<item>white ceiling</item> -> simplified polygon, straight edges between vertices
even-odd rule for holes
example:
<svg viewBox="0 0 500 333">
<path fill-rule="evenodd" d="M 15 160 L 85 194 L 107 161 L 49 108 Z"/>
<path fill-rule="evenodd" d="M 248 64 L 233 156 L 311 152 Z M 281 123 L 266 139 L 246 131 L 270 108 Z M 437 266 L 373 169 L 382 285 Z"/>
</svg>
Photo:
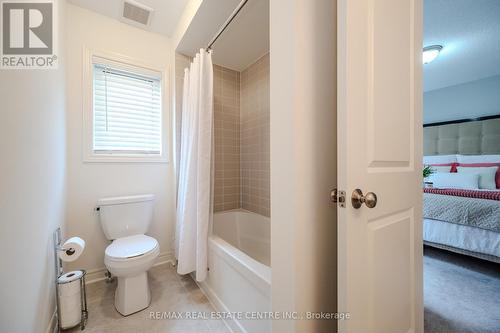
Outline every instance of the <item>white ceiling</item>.
<svg viewBox="0 0 500 333">
<path fill-rule="evenodd" d="M 234 70 L 242 71 L 263 55 L 269 52 L 269 0 L 249 0 L 240 12 L 212 47 L 214 63 Z M 204 0 L 175 51 L 192 56 L 201 48 L 205 48 L 226 20 L 237 6 L 241 0 Z"/>
<path fill-rule="evenodd" d="M 149 24 L 150 25 L 144 28 L 149 31 L 162 34 L 168 37 L 172 36 L 179 20 L 189 0 L 136 0 L 136 1 L 154 10 Z M 124 0 L 67 0 L 71 3 L 84 8 L 88 9 L 106 16 L 120 20 L 122 18 L 123 10 L 123 4 Z"/>
<path fill-rule="evenodd" d="M 434 62 L 424 65 L 424 91 L 439 89 L 500 74 L 500 0 L 424 0 L 424 45 L 440 44 L 444 47 L 440 55 Z M 213 47 L 213 57 L 214 63 L 237 70 L 242 70 L 269 50 L 269 0 L 250 0 Z M 177 48 L 178 52 L 192 56 L 201 48 L 206 46 L 210 40 L 241 0 L 204 0 L 197 12 Z M 143 4 L 154 9 L 150 25 L 147 30 L 171 37 L 189 0 L 138 0 Z M 69 2 L 113 18 L 121 19 L 123 7 L 123 0 L 68 0 Z"/>
<path fill-rule="evenodd" d="M 439 57 L 431 63 L 424 65 L 424 90 L 427 91 L 446 87 L 480 79 L 495 75 L 500 74 L 500 0 L 425 0 L 424 7 L 424 46 L 438 44 L 444 47 Z"/>
</svg>

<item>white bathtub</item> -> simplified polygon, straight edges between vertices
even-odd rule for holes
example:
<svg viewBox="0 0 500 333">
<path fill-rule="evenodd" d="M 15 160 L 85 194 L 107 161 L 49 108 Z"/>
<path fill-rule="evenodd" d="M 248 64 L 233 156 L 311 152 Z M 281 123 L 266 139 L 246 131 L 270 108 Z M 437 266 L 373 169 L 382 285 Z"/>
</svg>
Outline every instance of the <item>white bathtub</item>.
<svg viewBox="0 0 500 333">
<path fill-rule="evenodd" d="M 271 321 L 264 319 L 254 320 L 256 313 L 267 313 L 271 311 L 270 291 L 271 292 L 270 248 L 270 219 L 257 214 L 242 210 L 234 210 L 214 214 L 213 234 L 209 241 L 209 254 L 208 258 L 209 272 L 206 280 L 199 284 L 218 311 L 235 314 L 240 317 L 226 320 L 233 332 L 258 333 L 264 333 L 271 332 Z"/>
</svg>

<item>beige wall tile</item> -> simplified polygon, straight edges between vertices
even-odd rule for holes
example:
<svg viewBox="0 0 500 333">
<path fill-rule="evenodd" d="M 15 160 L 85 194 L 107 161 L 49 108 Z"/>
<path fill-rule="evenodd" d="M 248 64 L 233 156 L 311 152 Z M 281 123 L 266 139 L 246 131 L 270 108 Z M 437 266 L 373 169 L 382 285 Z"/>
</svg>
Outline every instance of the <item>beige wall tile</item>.
<svg viewBox="0 0 500 333">
<path fill-rule="evenodd" d="M 255 212 L 265 216 L 270 216 L 270 152 L 269 81 L 269 53 L 256 61 L 241 73 L 214 64 L 214 142 L 215 164 L 214 207 L 215 212 L 240 208 Z M 180 112 L 182 99 L 183 68 L 189 65 L 191 58 L 176 54 L 176 115 Z"/>
<path fill-rule="evenodd" d="M 219 211 L 240 208 L 240 150 L 239 146 L 240 126 L 239 91 L 239 73 L 216 65 L 214 67 L 214 111 L 215 125 L 214 129 L 215 143 L 215 186 L 218 190 L 217 194 L 214 198 L 214 210 Z M 216 82 L 218 86 L 215 88 Z"/>
<path fill-rule="evenodd" d="M 269 106 L 269 53 L 251 65 L 241 73 L 240 115 L 241 119 L 240 126 L 241 156 L 240 160 L 241 166 L 241 194 L 242 208 L 258 213 L 265 216 L 270 216 L 270 158 L 269 151 L 270 147 L 269 134 L 270 127 Z"/>
</svg>

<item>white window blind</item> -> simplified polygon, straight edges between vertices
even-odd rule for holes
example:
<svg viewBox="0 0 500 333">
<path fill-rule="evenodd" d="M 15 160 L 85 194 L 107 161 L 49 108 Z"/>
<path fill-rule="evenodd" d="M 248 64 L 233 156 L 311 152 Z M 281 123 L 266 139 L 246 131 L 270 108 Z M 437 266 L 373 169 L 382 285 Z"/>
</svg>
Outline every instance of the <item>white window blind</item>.
<svg viewBox="0 0 500 333">
<path fill-rule="evenodd" d="M 147 154 L 157 155 L 161 154 L 162 135 L 161 130 L 161 81 L 159 77 L 151 77 L 143 75 L 138 71 L 136 72 L 122 69 L 105 64 L 93 63 L 93 150 L 95 154 L 134 154 L 143 155 Z"/>
</svg>

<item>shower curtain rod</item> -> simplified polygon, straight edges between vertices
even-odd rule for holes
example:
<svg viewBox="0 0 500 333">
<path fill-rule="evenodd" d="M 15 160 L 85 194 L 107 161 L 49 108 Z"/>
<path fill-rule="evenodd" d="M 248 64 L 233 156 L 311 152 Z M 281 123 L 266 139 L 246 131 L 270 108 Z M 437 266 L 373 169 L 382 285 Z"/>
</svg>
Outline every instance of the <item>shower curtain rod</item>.
<svg viewBox="0 0 500 333">
<path fill-rule="evenodd" d="M 249 0 L 242 0 L 235 9 L 229 17 L 221 27 L 217 33 L 212 39 L 208 45 L 206 49 L 206 51 L 212 50 L 211 49 L 212 45 L 213 45 L 238 14 L 248 1 Z"/>
</svg>

